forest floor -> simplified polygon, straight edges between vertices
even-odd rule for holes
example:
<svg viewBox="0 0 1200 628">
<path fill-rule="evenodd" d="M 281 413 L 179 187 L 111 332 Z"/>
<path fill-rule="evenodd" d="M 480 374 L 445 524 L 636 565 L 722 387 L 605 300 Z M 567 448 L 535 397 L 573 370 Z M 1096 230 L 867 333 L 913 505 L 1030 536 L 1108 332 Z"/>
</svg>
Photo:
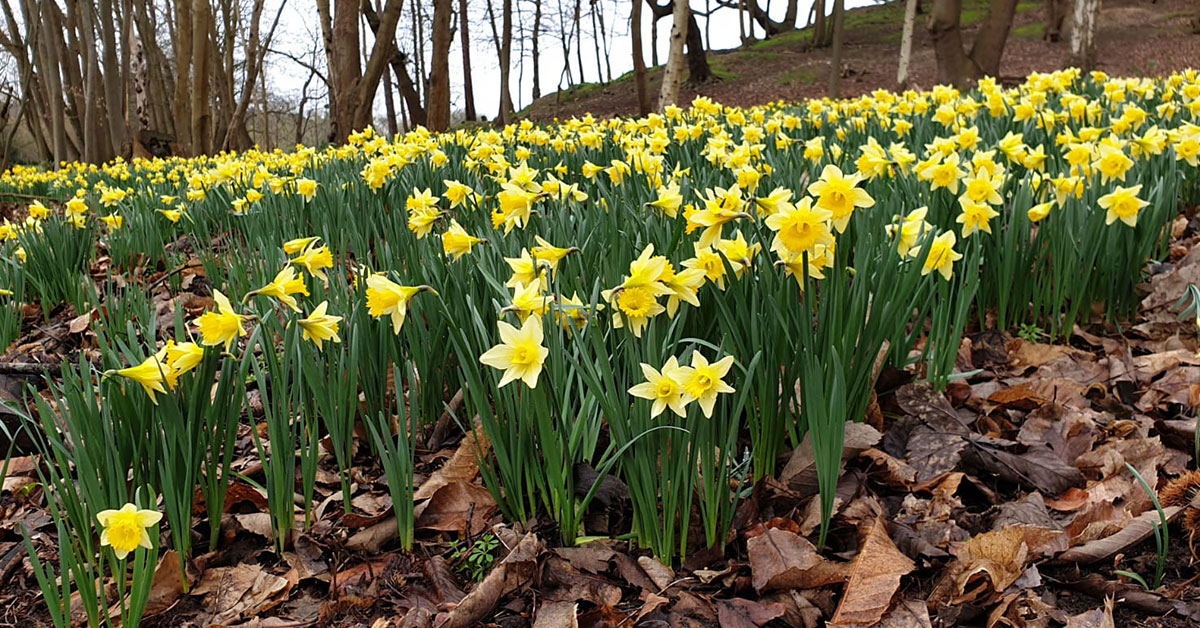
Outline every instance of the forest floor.
<svg viewBox="0 0 1200 628">
<path fill-rule="evenodd" d="M 1194 470 L 1199 441 L 1194 410 L 1200 402 L 1200 359 L 1195 318 L 1179 319 L 1175 305 L 1190 284 L 1200 284 L 1200 208 L 1190 208 L 1173 223 L 1170 257 L 1149 267 L 1138 316 L 1121 326 L 1099 320 L 1077 327 L 1067 343 L 1050 344 L 1032 328 L 1017 335 L 968 329 L 956 368 L 967 375 L 939 394 L 907 372 L 884 369 L 866 422 L 849 424 L 828 546 L 821 552 L 811 542 L 820 520 L 812 451 L 807 442 L 780 458 L 781 472 L 746 491 L 724 550 L 707 550 L 697 528 L 684 563 L 667 567 L 626 541 L 605 540 L 564 548 L 554 527 L 539 521 L 525 527 L 504 519 L 481 484 L 474 453 L 489 444 L 465 437 L 430 436 L 418 449 L 416 543 L 412 553 L 400 550 L 384 473 L 365 446 L 356 457 L 351 515 L 342 513 L 338 474 L 329 455 L 318 472 L 312 526 L 291 536 L 285 552 L 272 549 L 267 497 L 246 480 L 232 482 L 220 526 L 220 548 L 188 563 L 191 591 L 183 592 L 179 559 L 172 551 L 160 557 L 144 626 L 340 627 L 523 626 L 719 626 L 731 628 L 838 625 L 925 628 L 958 626 L 1179 627 L 1200 625 L 1200 586 L 1191 545 L 1200 521 L 1200 471 Z M 0 492 L 0 626 L 31 628 L 50 625 L 19 530 L 28 528 L 42 560 L 56 565 L 57 542 L 38 475 L 39 460 L 19 443 Z M 91 330 L 65 307 L 45 325 L 34 307 L 24 333 L 2 361 L 53 362 L 86 349 Z M 606 482 L 584 521 L 589 535 L 628 528 L 629 491 L 616 480 Z M 1160 586 L 1151 592 L 1115 572 L 1122 569 L 1152 580 L 1157 560 L 1152 528 L 1160 516 L 1127 464 L 1136 469 L 1150 486 L 1158 486 L 1171 533 Z M 265 432 L 264 416 L 251 397 L 249 418 L 240 429 L 234 470 L 243 478 L 262 478 L 252 431 Z M 0 375 L 0 398 L 13 400 L 29 378 Z M 205 290 L 198 275 L 189 290 Z"/>
<path fill-rule="evenodd" d="M 739 49 L 709 53 L 708 58 L 716 79 L 700 85 L 686 84 L 680 98 L 686 103 L 699 94 L 726 105 L 751 106 L 782 100 L 789 101 L 826 96 L 830 62 L 830 49 L 811 49 L 811 31 L 806 29 L 759 41 Z M 1182 69 L 1200 67 L 1200 34 L 1193 31 L 1192 19 L 1200 18 L 1200 4 L 1193 0 L 1106 0 L 1102 5 L 1097 34 L 1098 68 L 1114 76 L 1158 76 Z M 892 2 L 885 5 L 852 10 L 846 13 L 842 95 L 852 97 L 880 89 L 894 90 L 905 2 Z M 1066 66 L 1070 48 L 1067 41 L 1049 42 L 1043 40 L 1046 15 L 1043 2 L 1028 0 L 1019 3 L 1001 63 L 1002 78 L 1018 81 L 1030 73 L 1058 70 Z M 638 109 L 631 72 L 607 84 L 590 83 L 546 95 L 526 108 L 520 115 L 536 121 L 564 119 L 589 113 L 604 117 L 635 114 Z M 930 37 L 925 27 L 927 13 L 916 17 L 909 87 L 927 89 L 936 84 L 936 64 Z M 987 0 L 964 0 L 962 18 L 964 41 L 969 45 L 987 11 Z M 662 68 L 650 69 L 651 94 L 658 94 Z"/>
</svg>

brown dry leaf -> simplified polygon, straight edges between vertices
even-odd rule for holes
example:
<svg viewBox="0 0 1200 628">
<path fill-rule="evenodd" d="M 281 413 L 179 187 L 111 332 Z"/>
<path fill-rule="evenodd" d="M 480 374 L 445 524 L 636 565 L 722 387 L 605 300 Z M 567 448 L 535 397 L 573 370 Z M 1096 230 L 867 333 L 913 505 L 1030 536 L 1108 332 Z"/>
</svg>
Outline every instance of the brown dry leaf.
<svg viewBox="0 0 1200 628">
<path fill-rule="evenodd" d="M 722 599 L 715 600 L 718 614 L 718 620 L 721 628 L 760 628 L 775 619 L 783 616 L 785 612 L 783 604 L 777 603 L 767 603 L 738 598 L 728 600 Z"/>
<path fill-rule="evenodd" d="M 491 444 L 482 430 L 477 428 L 466 434 L 452 456 L 445 463 L 417 488 L 413 496 L 414 502 L 431 498 L 442 487 L 455 482 L 469 483 L 478 473 L 477 457 L 485 457 L 490 449 Z"/>
<path fill-rule="evenodd" d="M 503 596 L 524 585 L 530 581 L 537 569 L 537 559 L 544 548 L 534 533 L 528 533 L 514 546 L 511 552 L 494 567 L 479 585 L 460 601 L 458 605 L 446 615 L 445 621 L 439 624 L 439 628 L 465 628 L 476 625 L 481 619 L 489 614 Z"/>
<path fill-rule="evenodd" d="M 905 462 L 897 459 L 883 451 L 872 447 L 863 451 L 860 457 L 870 460 L 874 468 L 880 469 L 879 478 L 882 482 L 888 485 L 902 488 L 911 486 L 917 479 L 917 470 Z"/>
<path fill-rule="evenodd" d="M 1045 504 L 1056 511 L 1065 512 L 1075 511 L 1081 508 L 1088 502 L 1089 496 L 1089 491 L 1074 487 L 1059 495 L 1057 499 L 1046 500 Z"/>
<path fill-rule="evenodd" d="M 1095 609 L 1076 615 L 1069 617 L 1066 622 L 1065 628 L 1115 628 L 1115 624 L 1113 616 L 1114 598 L 1107 597 L 1102 608 Z"/>
<path fill-rule="evenodd" d="M 1026 531 L 1024 526 L 1016 526 L 987 532 L 971 538 L 958 549 L 956 560 L 946 568 L 941 579 L 931 594 L 931 602 L 957 604 L 975 602 L 992 594 L 1002 592 L 1019 579 L 1024 572 L 1031 553 L 1026 541 Z"/>
<path fill-rule="evenodd" d="M 148 618 L 166 611 L 174 606 L 185 589 L 182 569 L 179 556 L 175 550 L 166 550 L 161 557 L 155 571 L 144 613 L 144 617 Z"/>
<path fill-rule="evenodd" d="M 815 459 L 810 438 L 807 435 L 798 448 L 792 452 L 790 459 L 779 475 L 779 480 L 784 484 L 807 495 L 817 493 L 817 479 Z M 879 431 L 865 423 L 847 422 L 844 429 L 843 460 L 847 460 L 857 456 L 863 451 L 877 444 L 882 437 Z"/>
<path fill-rule="evenodd" d="M 216 614 L 209 620 L 209 624 L 229 624 L 241 617 L 250 617 L 256 615 L 259 609 L 270 605 L 275 595 L 285 590 L 288 586 L 288 580 L 268 573 L 261 566 L 251 563 L 242 563 L 232 567 L 213 568 L 206 571 L 202 580 L 190 593 L 194 596 L 205 595 L 204 608 L 216 610 Z"/>
<path fill-rule="evenodd" d="M 496 505 L 491 495 L 485 488 L 467 482 L 455 481 L 438 489 L 425 504 L 419 505 L 414 511 L 417 529 L 448 531 L 468 531 L 473 535 L 478 534 L 486 528 L 487 521 L 496 510 Z"/>
<path fill-rule="evenodd" d="M 674 580 L 675 576 L 674 572 L 669 568 L 654 558 L 649 556 L 641 556 L 637 558 L 637 563 L 658 589 L 660 593 L 668 588 Z"/>
<path fill-rule="evenodd" d="M 1155 527 L 1160 522 L 1160 516 L 1157 510 L 1146 511 L 1120 526 L 1113 534 L 1087 542 L 1082 545 L 1069 549 L 1058 556 L 1053 562 L 1057 564 L 1078 563 L 1086 564 L 1102 561 L 1127 548 L 1137 544 L 1152 535 Z M 1179 507 L 1170 506 L 1163 509 L 1168 521 L 1173 520 L 1183 510 Z"/>
<path fill-rule="evenodd" d="M 77 334 L 82 332 L 88 328 L 94 316 L 98 316 L 97 310 L 92 309 L 71 319 L 68 324 L 68 329 L 71 334 Z"/>
<path fill-rule="evenodd" d="M 1040 367 L 1051 362 L 1063 357 L 1078 358 L 1082 356 L 1091 357 L 1087 353 L 1065 345 L 1053 345 L 1026 341 L 1017 337 L 1008 344 L 1011 365 L 1016 368 Z"/>
<path fill-rule="evenodd" d="M 776 528 L 772 528 L 747 541 L 747 551 L 752 574 L 752 584 L 757 593 L 775 589 L 798 588 L 801 573 L 816 566 L 822 559 L 809 541 L 792 532 Z"/>
<path fill-rule="evenodd" d="M 877 624 L 890 607 L 892 598 L 899 587 L 901 578 L 915 569 L 914 563 L 897 548 L 890 538 L 883 517 L 879 517 L 875 521 L 864 540 L 851 568 L 850 577 L 831 623 L 843 626 L 867 626 Z"/>
<path fill-rule="evenodd" d="M 536 614 L 533 628 L 575 628 L 579 626 L 577 618 L 577 609 L 578 605 L 574 602 L 558 602 L 550 601 L 542 604 Z"/>
<path fill-rule="evenodd" d="M 1047 400 L 1027 386 L 1018 386 L 999 390 L 988 396 L 987 400 L 1001 407 L 1029 411 L 1033 410 L 1045 404 Z"/>
<path fill-rule="evenodd" d="M 904 599 L 897 603 L 893 609 L 877 623 L 877 628 L 933 628 L 926 603 L 920 600 Z"/>
</svg>

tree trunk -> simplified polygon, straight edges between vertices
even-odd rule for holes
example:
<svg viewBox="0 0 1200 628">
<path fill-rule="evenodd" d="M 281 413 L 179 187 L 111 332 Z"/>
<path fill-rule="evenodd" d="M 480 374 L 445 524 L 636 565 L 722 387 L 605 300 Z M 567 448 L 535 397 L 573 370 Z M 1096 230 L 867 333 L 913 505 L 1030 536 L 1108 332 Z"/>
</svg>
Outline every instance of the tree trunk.
<svg viewBox="0 0 1200 628">
<path fill-rule="evenodd" d="M 597 70 L 597 83 L 606 83 L 603 65 L 603 61 L 600 48 L 599 33 L 599 29 L 597 25 L 597 1 L 590 1 L 590 9 L 589 14 L 593 29 L 592 38 Z"/>
<path fill-rule="evenodd" d="M 535 10 L 532 35 L 532 98 L 535 100 L 541 97 L 540 66 L 540 46 L 539 48 L 542 13 L 542 4 L 541 0 L 535 0 Z"/>
<path fill-rule="evenodd" d="M 497 118 L 500 126 L 507 125 L 510 121 L 513 107 L 510 87 L 511 65 L 513 0 L 502 0 L 502 27 L 500 57 L 500 105 Z"/>
<path fill-rule="evenodd" d="M 1072 27 L 1070 41 L 1070 63 L 1086 72 L 1094 68 L 1096 61 L 1095 43 L 1094 39 L 1096 24 L 1100 10 L 1101 0 L 1075 0 Z"/>
<path fill-rule="evenodd" d="M 575 0 L 573 17 L 574 27 L 574 31 L 576 35 L 576 51 L 577 64 L 579 71 L 579 83 L 586 83 L 582 54 L 582 45 L 583 35 L 581 25 L 581 0 Z M 600 77 L 598 77 L 596 82 L 600 82 Z"/>
<path fill-rule="evenodd" d="M 334 0 L 333 7 L 332 38 L 335 43 L 330 50 L 332 56 L 328 59 L 331 83 L 333 135 L 333 141 L 340 143 L 345 142 L 355 125 L 355 110 L 357 106 L 357 86 L 361 75 L 359 37 L 358 25 L 360 0 Z"/>
<path fill-rule="evenodd" d="M 460 33 L 461 37 L 462 61 L 462 68 L 464 84 L 465 112 L 465 119 L 470 122 L 478 119 L 474 98 L 472 72 L 470 58 L 470 39 L 468 31 L 469 18 L 467 8 L 467 0 L 459 0 Z"/>
<path fill-rule="evenodd" d="M 114 152 L 121 151 L 126 139 L 127 134 L 124 122 L 124 101 L 123 97 L 121 63 L 118 57 L 118 44 L 115 27 L 116 16 L 112 0 L 99 0 L 99 12 L 101 41 L 104 49 L 102 57 L 105 122 L 107 127 L 109 143 Z"/>
<path fill-rule="evenodd" d="M 660 64 L 659 54 L 657 44 L 658 38 L 658 21 L 660 17 L 658 12 L 652 13 L 651 26 L 651 67 L 658 67 Z M 649 2 L 653 2 L 653 0 L 646 0 Z"/>
<path fill-rule="evenodd" d="M 961 0 L 934 0 L 927 27 L 933 40 L 938 72 L 939 83 L 950 84 L 961 87 L 969 80 L 980 76 L 980 70 L 964 52 L 960 27 Z"/>
<path fill-rule="evenodd" d="M 911 57 L 913 33 L 918 0 L 906 0 L 906 6 L 898 64 L 897 77 L 897 90 L 903 90 L 908 87 L 909 69 Z"/>
<path fill-rule="evenodd" d="M 651 103 L 642 42 L 642 10 L 643 0 L 633 0 L 631 14 L 631 33 L 634 76 L 639 110 L 639 115 L 645 116 L 651 112 Z"/>
<path fill-rule="evenodd" d="M 1064 21 L 1067 11 L 1066 6 L 1067 0 L 1046 0 L 1045 6 L 1046 12 L 1046 21 L 1043 33 L 1043 40 L 1050 42 L 1056 42 L 1060 41 Z"/>
<path fill-rule="evenodd" d="M 688 25 L 686 39 L 687 48 L 688 80 L 693 85 L 705 83 L 713 79 L 713 75 L 707 61 L 706 51 L 700 30 L 694 13 L 689 10 L 687 16 Z"/>
<path fill-rule="evenodd" d="M 827 36 L 826 19 L 825 0 L 815 0 L 813 6 L 813 34 L 812 39 L 814 47 L 819 48 L 825 47 L 828 43 Z"/>
<path fill-rule="evenodd" d="M 840 87 L 842 71 L 844 35 L 844 0 L 834 0 L 833 11 L 833 31 L 828 93 L 829 97 L 835 99 L 840 98 Z"/>
<path fill-rule="evenodd" d="M 192 13 L 192 43 L 191 64 L 194 69 L 191 93 L 191 125 L 192 153 L 199 155 L 211 153 L 211 114 L 209 105 L 210 83 L 210 58 L 209 33 L 212 16 L 208 0 L 193 0 Z"/>
<path fill-rule="evenodd" d="M 399 128 L 394 98 L 393 86 L 391 78 L 392 72 L 390 68 L 385 70 L 383 77 L 383 88 L 385 100 L 386 121 L 388 130 L 389 137 L 395 137 L 399 132 Z"/>
<path fill-rule="evenodd" d="M 992 0 L 989 4 L 988 12 L 977 34 L 970 53 L 971 58 L 984 75 L 996 77 L 1000 74 L 1000 63 L 1017 4 L 1017 0 Z M 1098 4 L 1099 0 L 1094 0 Z"/>
<path fill-rule="evenodd" d="M 684 49 L 689 23 L 690 12 L 687 0 L 673 0 L 672 25 L 667 63 L 663 76 L 658 108 L 660 112 L 664 111 L 668 106 L 675 105 L 678 100 L 685 62 L 684 55 Z"/>
<path fill-rule="evenodd" d="M 435 0 L 433 18 L 432 53 L 430 78 L 426 101 L 427 125 L 431 131 L 444 131 L 449 128 L 450 118 L 450 96 L 449 53 L 452 35 L 451 30 L 451 15 L 453 11 L 452 0 Z"/>
</svg>

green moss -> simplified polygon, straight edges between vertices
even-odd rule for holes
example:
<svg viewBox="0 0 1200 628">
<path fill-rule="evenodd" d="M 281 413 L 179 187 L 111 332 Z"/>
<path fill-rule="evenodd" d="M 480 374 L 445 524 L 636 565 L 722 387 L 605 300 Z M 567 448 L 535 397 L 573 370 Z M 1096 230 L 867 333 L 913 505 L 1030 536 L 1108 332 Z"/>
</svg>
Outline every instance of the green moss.
<svg viewBox="0 0 1200 628">
<path fill-rule="evenodd" d="M 770 50 L 774 48 L 797 46 L 801 45 L 807 41 L 811 36 L 808 29 L 802 29 L 779 34 L 767 39 L 761 40 L 750 44 L 749 49 L 752 51 L 763 51 Z"/>
<path fill-rule="evenodd" d="M 797 68 L 790 69 L 776 78 L 775 83 L 779 86 L 807 85 L 814 84 L 819 80 L 818 74 L 813 70 L 809 68 Z"/>
<path fill-rule="evenodd" d="M 1044 22 L 1035 22 L 1013 29 L 1011 36 L 1018 39 L 1034 40 L 1041 39 L 1046 25 Z"/>
</svg>

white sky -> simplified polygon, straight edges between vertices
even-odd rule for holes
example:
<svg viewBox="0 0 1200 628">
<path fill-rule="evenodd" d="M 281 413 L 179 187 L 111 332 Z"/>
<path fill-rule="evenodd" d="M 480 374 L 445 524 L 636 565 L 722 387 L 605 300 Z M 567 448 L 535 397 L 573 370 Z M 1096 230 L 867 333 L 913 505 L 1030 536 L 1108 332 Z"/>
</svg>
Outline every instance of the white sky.
<svg viewBox="0 0 1200 628">
<path fill-rule="evenodd" d="M 496 115 L 499 103 L 499 64 L 490 28 L 485 21 L 486 0 L 469 0 L 472 73 L 477 112 L 491 119 Z M 319 28 L 311 0 L 289 0 L 271 47 L 306 59 Z M 631 0 L 603 0 L 609 40 L 609 59 L 614 79 L 632 69 L 632 60 L 629 18 Z M 714 9 L 707 31 L 712 37 L 704 42 L 709 50 L 736 49 L 740 44 L 738 13 L 732 9 Z M 542 33 L 540 69 L 542 93 L 547 95 L 557 90 L 563 70 L 561 43 L 556 34 Z M 273 91 L 296 96 L 309 72 L 288 59 L 275 55 L 269 59 L 267 77 Z M 532 64 L 529 58 L 518 59 L 518 44 L 514 35 L 513 65 L 511 79 L 514 105 L 519 110 L 530 103 L 532 91 Z M 452 106 L 456 111 L 464 106 L 460 37 L 456 32 L 450 53 Z M 585 79 L 589 82 L 598 82 L 595 48 L 591 38 L 591 22 L 587 13 L 588 0 L 583 0 L 584 14 L 581 19 L 585 37 L 582 48 Z M 669 43 L 670 17 L 659 20 L 657 45 L 660 63 L 665 63 Z M 410 3 L 420 0 L 407 0 L 399 29 L 398 42 L 402 48 L 411 48 Z M 650 11 L 647 5 L 643 10 L 643 37 L 647 66 L 651 61 L 650 44 L 651 38 Z M 557 2 L 544 0 L 543 24 L 552 21 L 557 31 Z M 786 9 L 786 0 L 772 0 L 769 7 L 773 18 L 780 20 Z M 812 0 L 799 0 L 798 21 L 803 26 L 811 8 Z M 877 4 L 880 0 L 846 0 L 847 9 Z M 269 2 L 263 17 L 268 23 L 278 6 L 277 2 Z M 706 11 L 706 0 L 691 0 L 692 9 Z M 532 3 L 526 2 L 520 8 L 532 22 Z M 324 90 L 315 79 L 309 91 L 311 97 Z M 381 94 L 376 100 L 377 116 L 384 112 L 384 100 Z M 706 29 L 705 17 L 699 15 L 696 20 L 703 33 Z M 518 84 L 521 63 L 525 64 L 525 79 Z M 498 19 L 502 0 L 492 0 Z M 579 79 L 572 46 L 572 73 Z M 763 31 L 755 25 L 755 36 L 762 38 Z M 403 102 L 396 94 L 397 108 Z M 323 99 L 317 106 L 324 107 L 328 104 Z M 717 0 L 708 0 L 715 8 Z M 324 66 L 322 49 L 319 55 Z M 562 4 L 574 6 L 566 0 Z"/>
</svg>

